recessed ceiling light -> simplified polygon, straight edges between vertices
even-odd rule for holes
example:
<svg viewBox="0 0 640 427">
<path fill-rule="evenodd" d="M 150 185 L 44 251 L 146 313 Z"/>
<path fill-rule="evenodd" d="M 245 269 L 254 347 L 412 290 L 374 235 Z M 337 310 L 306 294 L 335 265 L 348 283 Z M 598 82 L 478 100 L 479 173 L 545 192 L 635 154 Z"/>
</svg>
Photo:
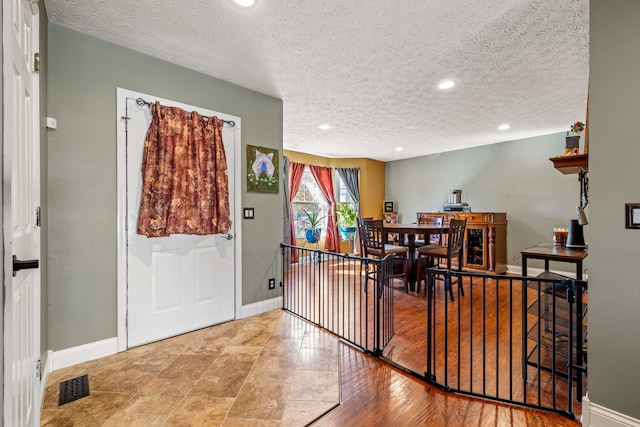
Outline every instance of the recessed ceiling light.
<svg viewBox="0 0 640 427">
<path fill-rule="evenodd" d="M 399 151 L 403 151 L 403 148 L 401 147 L 396 147 L 395 150 L 396 151 L 401 152 Z"/>
<path fill-rule="evenodd" d="M 455 81 L 451 80 L 445 80 L 441 82 L 438 87 L 443 90 L 449 89 L 455 86 L 456 85 Z"/>
<path fill-rule="evenodd" d="M 331 129 L 331 126 L 327 124 L 321 124 L 321 125 L 317 127 L 322 130 L 327 130 Z"/>
<path fill-rule="evenodd" d="M 255 2 L 255 0 L 234 0 L 235 3 L 239 5 L 244 7 L 248 7 L 252 6 Z"/>
<path fill-rule="evenodd" d="M 511 126 L 508 124 L 503 124 L 498 127 L 498 130 L 506 130 L 510 128 Z"/>
</svg>

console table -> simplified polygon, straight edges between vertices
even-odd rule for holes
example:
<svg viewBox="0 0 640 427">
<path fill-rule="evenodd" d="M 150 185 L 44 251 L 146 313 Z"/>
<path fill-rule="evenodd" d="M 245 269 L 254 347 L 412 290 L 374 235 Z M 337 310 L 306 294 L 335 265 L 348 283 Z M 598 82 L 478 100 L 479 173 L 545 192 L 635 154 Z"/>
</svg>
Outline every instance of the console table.
<svg viewBox="0 0 640 427">
<path fill-rule="evenodd" d="M 563 246 L 535 246 L 521 251 L 522 259 L 522 275 L 527 277 L 527 263 L 529 259 L 539 259 L 544 260 L 545 266 L 545 271 L 549 272 L 549 262 L 554 261 L 572 263 L 576 264 L 576 280 L 582 280 L 583 261 L 588 255 L 587 250 L 576 250 L 567 248 Z"/>
<path fill-rule="evenodd" d="M 537 246 L 521 251 L 522 259 L 522 276 L 527 277 L 527 264 L 529 259 L 537 259 L 544 260 L 545 271 L 536 277 L 547 280 L 561 280 L 569 278 L 549 272 L 549 261 L 573 263 L 576 267 L 576 280 L 566 284 L 559 282 L 545 282 L 537 281 L 533 278 L 526 283 L 533 300 L 523 299 L 523 334 L 533 346 L 523 345 L 523 378 L 527 378 L 527 364 L 549 372 L 571 378 L 576 381 L 578 400 L 582 399 L 582 376 L 587 370 L 585 343 L 587 334 L 586 316 L 588 304 L 586 299 L 587 283 L 582 281 L 583 260 L 588 256 L 587 250 L 577 250 L 549 245 L 550 246 Z M 542 360 L 540 347 L 549 352 L 556 352 L 552 356 Z M 532 325 L 527 318 L 531 315 L 536 317 Z M 571 366 L 573 372 L 570 376 L 566 366 Z"/>
</svg>

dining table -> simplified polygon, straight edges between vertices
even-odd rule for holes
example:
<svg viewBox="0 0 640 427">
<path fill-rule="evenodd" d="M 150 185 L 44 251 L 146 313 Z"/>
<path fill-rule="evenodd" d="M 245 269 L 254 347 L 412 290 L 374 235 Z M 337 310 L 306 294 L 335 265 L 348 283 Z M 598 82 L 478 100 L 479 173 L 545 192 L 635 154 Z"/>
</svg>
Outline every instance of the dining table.
<svg viewBox="0 0 640 427">
<path fill-rule="evenodd" d="M 407 242 L 408 252 L 408 264 L 409 276 L 408 280 L 409 286 L 409 290 L 413 292 L 415 289 L 417 273 L 416 269 L 417 265 L 415 256 L 416 250 L 415 241 L 417 235 L 425 235 L 425 241 L 429 241 L 428 236 L 436 234 L 442 235 L 448 233 L 450 227 L 443 225 L 422 224 L 410 223 L 383 223 L 384 243 L 391 244 L 389 238 L 389 234 L 399 234 L 398 241 L 402 243 Z"/>
</svg>

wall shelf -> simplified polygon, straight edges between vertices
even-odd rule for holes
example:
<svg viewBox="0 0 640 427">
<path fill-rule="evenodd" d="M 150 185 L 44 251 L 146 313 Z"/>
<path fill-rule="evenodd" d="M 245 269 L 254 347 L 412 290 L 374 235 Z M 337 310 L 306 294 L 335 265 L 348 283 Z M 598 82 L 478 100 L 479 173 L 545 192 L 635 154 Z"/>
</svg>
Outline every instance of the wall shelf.
<svg viewBox="0 0 640 427">
<path fill-rule="evenodd" d="M 581 169 L 588 172 L 588 154 L 583 154 L 579 155 L 574 155 L 558 157 L 550 158 L 553 163 L 555 168 L 564 174 L 575 174 L 579 173 Z"/>
</svg>

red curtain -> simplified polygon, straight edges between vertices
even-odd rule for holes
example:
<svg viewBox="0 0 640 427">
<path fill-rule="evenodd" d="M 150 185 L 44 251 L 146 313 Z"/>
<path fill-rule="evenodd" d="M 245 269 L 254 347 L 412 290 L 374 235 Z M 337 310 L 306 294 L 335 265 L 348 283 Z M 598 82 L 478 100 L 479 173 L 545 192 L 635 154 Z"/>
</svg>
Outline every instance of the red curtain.
<svg viewBox="0 0 640 427">
<path fill-rule="evenodd" d="M 228 188 L 227 165 L 222 138 L 223 122 L 216 117 L 204 118 L 196 112 L 188 112 L 179 108 L 162 106 L 157 102 L 151 106 L 152 120 L 145 139 L 142 167 L 142 179 L 143 183 L 137 233 L 149 237 L 158 237 L 180 234 L 207 235 L 227 232 L 230 227 L 230 214 Z"/>
<path fill-rule="evenodd" d="M 334 195 L 333 178 L 332 168 L 317 166 L 309 166 L 311 172 L 318 184 L 322 192 L 328 203 L 328 207 L 327 226 L 325 242 L 325 250 L 335 252 L 339 250 L 338 232 L 335 222 L 335 207 L 336 203 Z"/>
<path fill-rule="evenodd" d="M 299 189 L 304 171 L 305 165 L 300 163 L 289 162 L 289 210 L 291 213 L 290 223 L 291 231 L 291 239 L 290 244 L 295 247 L 296 245 L 295 217 L 292 204 L 295 197 Z M 291 262 L 297 262 L 298 258 L 297 251 L 293 251 L 292 254 Z"/>
</svg>

